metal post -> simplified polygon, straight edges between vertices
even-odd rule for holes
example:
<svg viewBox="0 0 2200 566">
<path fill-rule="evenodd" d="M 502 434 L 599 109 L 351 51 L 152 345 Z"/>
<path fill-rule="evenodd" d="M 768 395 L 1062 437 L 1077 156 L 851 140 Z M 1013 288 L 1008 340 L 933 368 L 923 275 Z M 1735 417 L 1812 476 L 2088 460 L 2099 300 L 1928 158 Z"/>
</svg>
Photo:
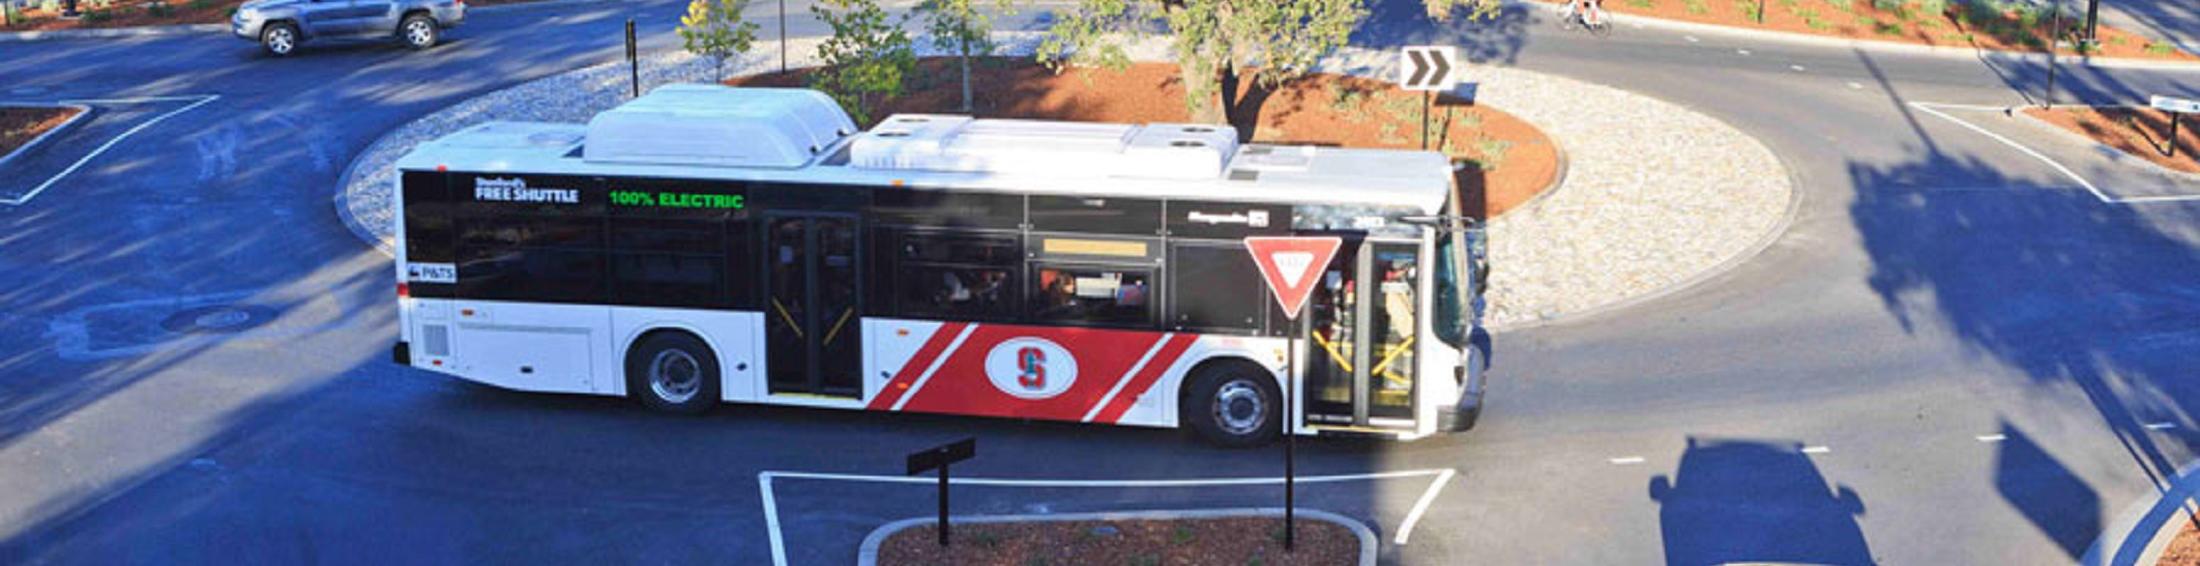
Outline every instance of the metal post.
<svg viewBox="0 0 2200 566">
<path fill-rule="evenodd" d="M 938 544 L 942 547 L 948 546 L 950 538 L 950 526 L 948 518 L 949 502 L 949 471 L 951 466 L 943 464 L 939 469 L 938 478 L 939 504 L 938 508 L 937 533 Z"/>
<path fill-rule="evenodd" d="M 2089 0 L 2086 22 L 2086 32 L 2084 42 L 2089 46 L 2093 46 L 2098 45 L 2097 33 L 2098 21 L 2098 13 L 2100 0 Z"/>
<path fill-rule="evenodd" d="M 1421 150 L 1426 151 L 1428 147 L 1430 124 L 1430 107 L 1433 96 L 1431 91 L 1424 91 L 1424 104 L 1421 123 Z"/>
<path fill-rule="evenodd" d="M 2060 1 L 2050 3 L 2051 9 L 2054 13 L 2047 44 L 2047 77 L 2046 90 L 2043 101 L 2043 108 L 2051 109 L 2054 103 L 2057 55 L 2062 24 L 2062 16 L 2060 8 Z"/>
<path fill-rule="evenodd" d="M 1293 409 L 1297 404 L 1296 386 L 1297 376 L 1296 368 L 1298 323 L 1294 320 L 1294 328 L 1287 336 L 1287 371 L 1285 377 L 1286 397 L 1283 401 L 1285 413 L 1281 430 L 1285 437 L 1286 468 L 1285 473 L 1285 525 L 1284 548 L 1287 553 L 1295 551 L 1295 430 L 1296 420 Z M 1301 304 L 1301 313 L 1305 307 Z"/>
<path fill-rule="evenodd" d="M 788 40 L 786 22 L 786 9 L 785 0 L 779 0 L 778 5 L 779 33 L 781 62 L 780 69 L 781 74 L 787 72 L 788 67 L 787 46 Z"/>
<path fill-rule="evenodd" d="M 2179 133 L 2179 126 L 2181 122 L 2182 113 L 2171 112 L 2170 115 L 2172 119 L 2172 123 L 2167 140 L 2169 146 L 2168 157 L 2174 158 L 2176 155 Z"/>
<path fill-rule="evenodd" d="M 1758 9 L 1756 13 L 1756 23 L 1760 25 L 1764 24 L 1764 15 L 1766 8 L 1765 0 L 1759 0 L 1758 5 Z"/>
<path fill-rule="evenodd" d="M 639 94 L 638 61 L 637 44 L 634 19 L 629 18 L 626 23 L 625 31 L 626 49 L 626 55 L 630 64 L 630 80 L 632 96 L 638 98 Z"/>
</svg>

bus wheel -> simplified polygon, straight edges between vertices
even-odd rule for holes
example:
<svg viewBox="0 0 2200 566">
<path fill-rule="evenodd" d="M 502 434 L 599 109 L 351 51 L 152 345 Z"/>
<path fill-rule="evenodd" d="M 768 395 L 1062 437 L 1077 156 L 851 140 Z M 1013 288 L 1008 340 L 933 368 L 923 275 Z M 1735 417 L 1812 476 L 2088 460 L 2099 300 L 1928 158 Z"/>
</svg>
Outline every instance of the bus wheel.
<svg viewBox="0 0 2200 566">
<path fill-rule="evenodd" d="M 718 363 L 708 346 L 692 335 L 684 332 L 656 332 L 646 336 L 634 345 L 627 356 L 626 371 L 629 395 L 653 410 L 677 413 L 696 413 L 713 406 L 719 400 L 720 378 Z"/>
<path fill-rule="evenodd" d="M 1282 401 L 1271 374 L 1254 365 L 1242 363 L 1224 363 L 1203 368 L 1194 375 L 1191 387 L 1180 406 L 1180 419 L 1206 441 L 1222 447 L 1239 448 L 1259 446 L 1272 441 L 1278 437 L 1282 422 Z"/>
</svg>

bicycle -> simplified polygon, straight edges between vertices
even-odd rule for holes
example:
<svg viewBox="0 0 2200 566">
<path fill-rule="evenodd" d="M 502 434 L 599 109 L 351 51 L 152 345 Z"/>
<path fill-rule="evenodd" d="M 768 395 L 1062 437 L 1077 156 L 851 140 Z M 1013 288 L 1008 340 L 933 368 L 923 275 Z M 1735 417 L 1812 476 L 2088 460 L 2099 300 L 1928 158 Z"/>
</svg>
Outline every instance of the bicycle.
<svg viewBox="0 0 2200 566">
<path fill-rule="evenodd" d="M 1597 37 L 1608 37 L 1612 31 L 1611 14 L 1602 8 L 1600 2 L 1587 2 L 1587 12 L 1578 12 L 1574 10 L 1575 3 L 1571 1 L 1562 1 L 1557 10 L 1558 18 L 1557 23 L 1560 28 L 1567 31 L 1584 28 Z"/>
</svg>

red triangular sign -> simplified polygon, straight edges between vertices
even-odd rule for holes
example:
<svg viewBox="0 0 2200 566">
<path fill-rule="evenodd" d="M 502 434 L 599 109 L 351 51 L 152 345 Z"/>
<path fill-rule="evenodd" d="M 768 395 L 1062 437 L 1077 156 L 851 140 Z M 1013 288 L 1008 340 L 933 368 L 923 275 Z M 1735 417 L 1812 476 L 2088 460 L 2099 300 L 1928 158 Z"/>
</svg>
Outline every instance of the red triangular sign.
<svg viewBox="0 0 2200 566">
<path fill-rule="evenodd" d="M 1270 291 L 1289 318 L 1295 320 L 1313 290 L 1319 283 L 1321 273 L 1331 261 L 1342 242 L 1339 237 L 1248 237 L 1244 241 Z"/>
</svg>

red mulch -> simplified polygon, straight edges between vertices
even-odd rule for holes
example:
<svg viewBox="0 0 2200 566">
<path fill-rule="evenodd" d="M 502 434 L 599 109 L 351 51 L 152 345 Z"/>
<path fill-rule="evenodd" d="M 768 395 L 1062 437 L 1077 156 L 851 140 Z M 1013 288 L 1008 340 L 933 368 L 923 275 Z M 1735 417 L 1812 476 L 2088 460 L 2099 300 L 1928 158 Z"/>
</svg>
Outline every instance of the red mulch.
<svg viewBox="0 0 2200 566">
<path fill-rule="evenodd" d="M 1058 75 L 1025 58 L 985 58 L 972 65 L 975 115 L 985 117 L 1134 123 L 1191 121 L 1174 64 L 1140 63 L 1120 72 L 1101 69 L 1073 69 Z M 1281 86 L 1261 107 L 1254 141 L 1367 148 L 1420 149 L 1422 95 L 1401 91 L 1386 82 L 1346 76 L 1317 74 Z M 1472 165 L 1459 174 L 1459 186 L 1471 196 L 1466 201 L 1474 216 L 1494 216 L 1532 198 L 1556 178 L 1558 163 L 1557 149 L 1543 133 L 1523 120 L 1486 105 L 1464 106 L 1464 101 L 1444 100 L 1432 112 L 1431 146 Z M 952 58 L 926 58 L 907 86 L 909 92 L 869 112 L 875 120 L 896 113 L 958 113 L 961 102 L 959 71 Z M 811 69 L 728 79 L 735 86 L 802 86 Z"/>
<path fill-rule="evenodd" d="M 1602 0 L 1607 11 L 1736 27 L 1879 41 L 2017 51 L 2044 51 L 2052 20 L 2044 11 L 2028 22 L 2015 11 L 1996 13 L 1966 7 L 1960 0 L 1947 0 L 1945 12 L 1934 14 L 1919 13 L 1915 0 L 1901 3 L 1902 9 L 1881 9 L 1871 0 L 1762 0 L 1688 0 Z M 2097 28 L 2101 56 L 2129 58 L 2199 60 L 2166 44 L 2156 44 L 2138 34 L 2103 24 Z M 2082 26 L 2082 18 L 2063 18 L 2065 29 L 2075 30 Z M 1758 23 L 1753 12 L 1762 4 L 1765 13 L 1763 23 Z M 2064 42 L 2074 42 L 2076 35 L 2064 35 Z"/>
<path fill-rule="evenodd" d="M 2115 108 L 2059 107 L 2052 110 L 2029 108 L 2023 110 L 2027 115 L 2114 147 L 2126 153 L 2174 170 L 2200 174 L 2200 116 L 2186 116 L 2182 121 L 2175 144 L 2176 157 L 2170 157 L 2170 114 L 2149 108 Z"/>
<path fill-rule="evenodd" d="M 882 542 L 879 557 L 880 566 L 930 566 L 1143 565 L 1154 566 L 1197 565 L 1313 565 L 1332 566 L 1357 564 L 1360 551 L 1358 538 L 1343 526 L 1321 521 L 1299 520 L 1293 552 L 1283 552 L 1281 518 L 1225 518 L 1213 519 L 1018 522 L 952 525 L 953 544 L 945 549 L 936 544 L 936 530 L 928 524 L 899 531 Z"/>
<path fill-rule="evenodd" d="M 81 111 L 77 108 L 61 107 L 0 107 L 0 156 L 7 155 L 44 133 L 60 126 Z"/>
</svg>

